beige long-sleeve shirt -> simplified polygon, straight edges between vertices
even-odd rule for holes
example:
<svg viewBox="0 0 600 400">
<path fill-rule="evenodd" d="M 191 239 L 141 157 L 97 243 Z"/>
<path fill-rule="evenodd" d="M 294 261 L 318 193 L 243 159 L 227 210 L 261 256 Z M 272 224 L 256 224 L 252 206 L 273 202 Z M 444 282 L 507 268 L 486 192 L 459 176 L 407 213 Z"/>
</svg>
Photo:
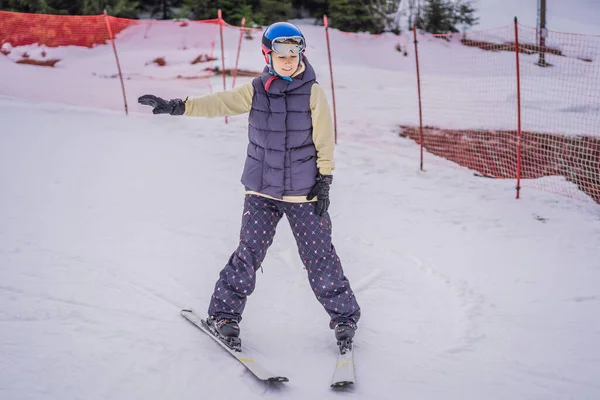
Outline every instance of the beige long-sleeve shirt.
<svg viewBox="0 0 600 400">
<path fill-rule="evenodd" d="M 186 106 L 184 116 L 212 117 L 233 116 L 248 113 L 251 108 L 254 91 L 251 81 L 235 88 L 199 97 L 188 97 L 185 102 Z M 326 94 L 321 86 L 315 83 L 311 86 L 310 104 L 313 133 L 313 140 L 317 153 L 317 165 L 320 173 L 324 175 L 331 175 L 334 168 L 334 150 L 335 146 L 333 122 Z M 283 201 L 294 202 L 308 202 L 304 196 L 284 196 Z M 247 194 L 255 194 L 271 198 L 271 196 L 247 190 Z M 304 71 L 304 63 L 292 77 Z"/>
</svg>

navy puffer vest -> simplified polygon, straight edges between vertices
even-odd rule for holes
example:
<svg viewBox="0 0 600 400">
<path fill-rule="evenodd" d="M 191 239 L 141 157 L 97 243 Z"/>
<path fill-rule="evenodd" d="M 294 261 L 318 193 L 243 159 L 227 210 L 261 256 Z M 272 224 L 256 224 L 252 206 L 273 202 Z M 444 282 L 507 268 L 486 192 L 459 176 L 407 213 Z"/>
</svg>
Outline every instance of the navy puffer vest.
<svg viewBox="0 0 600 400">
<path fill-rule="evenodd" d="M 316 180 L 317 175 L 316 150 L 312 138 L 312 123 L 310 105 L 311 86 L 316 82 L 315 71 L 304 56 L 305 71 L 293 78 L 292 82 L 287 82 L 270 74 L 266 66 L 261 76 L 253 80 L 254 93 L 249 118 L 247 156 L 241 181 L 247 189 L 266 194 L 278 198 L 285 196 L 298 196 L 307 195 Z"/>
</svg>

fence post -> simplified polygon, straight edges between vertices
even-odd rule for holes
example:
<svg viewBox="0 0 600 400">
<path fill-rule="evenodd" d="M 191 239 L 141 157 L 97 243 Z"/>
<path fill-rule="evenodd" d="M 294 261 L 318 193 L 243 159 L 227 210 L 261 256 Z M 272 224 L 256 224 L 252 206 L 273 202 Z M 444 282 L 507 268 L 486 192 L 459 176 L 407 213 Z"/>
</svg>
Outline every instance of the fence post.
<svg viewBox="0 0 600 400">
<path fill-rule="evenodd" d="M 104 11 L 104 15 L 108 33 L 111 41 L 116 60 L 122 91 L 123 98 L 124 102 L 125 114 L 128 115 L 128 108 L 125 90 L 123 78 L 120 66 L 120 64 L 112 31 L 108 16 L 106 9 Z"/>
<path fill-rule="evenodd" d="M 420 170 L 423 171 L 423 148 L 424 144 L 423 135 L 422 107 L 421 94 L 420 71 L 419 69 L 418 46 L 418 42 L 417 38 L 416 25 L 413 25 L 414 46 L 415 50 L 416 69 L 417 75 L 418 96 L 419 112 L 420 136 Z"/>
<path fill-rule="evenodd" d="M 212 68 L 214 69 L 216 64 L 217 63 L 213 60 L 216 60 L 215 55 L 215 49 L 216 41 L 213 39 L 211 42 L 211 49 L 210 58 L 211 60 L 212 58 L 213 62 Z M 209 90 L 211 94 L 214 93 L 213 85 L 212 84 L 211 79 L 207 79 L 208 87 L 209 85 Z"/>
<path fill-rule="evenodd" d="M 538 65 L 543 67 L 547 67 L 548 65 L 545 60 L 545 41 L 547 33 L 546 26 L 546 0 L 540 0 L 539 15 L 539 43 L 535 43 L 539 46 L 539 56 Z"/>
<path fill-rule="evenodd" d="M 226 78 L 225 69 L 224 52 L 223 33 L 223 29 L 224 21 L 222 17 L 222 12 L 220 8 L 218 11 L 218 16 L 220 32 L 221 51 L 222 65 L 223 90 L 226 90 Z M 225 123 L 228 124 L 228 118 L 229 117 L 225 116 Z"/>
<path fill-rule="evenodd" d="M 235 87 L 235 83 L 237 74 L 238 67 L 240 54 L 243 35 L 245 31 L 244 26 L 245 28 L 245 17 L 243 17 L 241 21 L 240 34 L 237 53 L 236 58 L 235 66 L 232 75 L 233 75 L 232 84 L 232 88 Z"/>
<path fill-rule="evenodd" d="M 518 26 L 518 22 L 517 17 L 514 18 L 515 40 L 516 66 L 517 90 L 517 115 L 518 119 L 517 134 L 517 162 L 516 177 L 517 181 L 516 190 L 516 199 L 520 199 L 520 192 L 521 186 L 520 186 L 522 163 L 521 155 L 522 147 L 521 115 L 521 101 L 520 78 L 520 70 L 519 49 Z"/>
<path fill-rule="evenodd" d="M 329 36 L 328 27 L 329 29 L 328 23 L 328 19 L 326 15 L 324 15 L 323 18 L 325 30 L 328 53 L 330 71 L 331 81 L 332 98 L 333 106 L 334 128 L 334 140 L 337 145 L 337 118 L 336 107 L 335 96 L 334 83 L 332 65 L 331 52 Z"/>
</svg>

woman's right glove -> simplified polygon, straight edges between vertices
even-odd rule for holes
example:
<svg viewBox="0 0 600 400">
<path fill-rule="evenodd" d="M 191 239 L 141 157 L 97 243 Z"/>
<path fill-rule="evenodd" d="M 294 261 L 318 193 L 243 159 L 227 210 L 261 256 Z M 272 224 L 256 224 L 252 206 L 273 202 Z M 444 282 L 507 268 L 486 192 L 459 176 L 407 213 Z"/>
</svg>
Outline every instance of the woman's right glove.
<svg viewBox="0 0 600 400">
<path fill-rule="evenodd" d="M 153 114 L 164 114 L 166 113 L 172 115 L 183 115 L 185 111 L 185 102 L 180 99 L 172 99 L 168 101 L 156 96 L 149 94 L 138 97 L 138 101 L 140 104 L 147 105 L 153 107 Z"/>
<path fill-rule="evenodd" d="M 308 200 L 312 200 L 315 196 L 317 197 L 316 208 L 316 214 L 319 216 L 323 216 L 328 210 L 330 204 L 329 193 L 330 186 L 333 178 L 332 175 L 322 175 L 319 173 L 315 184 L 310 191 L 306 198 Z"/>
</svg>

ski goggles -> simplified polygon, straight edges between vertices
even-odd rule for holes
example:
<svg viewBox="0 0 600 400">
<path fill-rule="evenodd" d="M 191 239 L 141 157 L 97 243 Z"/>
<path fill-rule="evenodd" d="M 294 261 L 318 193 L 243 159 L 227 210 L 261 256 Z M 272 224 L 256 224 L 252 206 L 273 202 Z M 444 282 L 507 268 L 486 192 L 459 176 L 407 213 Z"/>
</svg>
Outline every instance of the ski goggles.
<svg viewBox="0 0 600 400">
<path fill-rule="evenodd" d="M 302 53 L 305 49 L 305 41 L 303 37 L 299 36 L 294 36 L 292 37 L 280 37 L 272 40 L 271 45 L 272 51 L 279 54 L 286 54 L 290 52 L 294 54 L 298 54 Z"/>
</svg>

